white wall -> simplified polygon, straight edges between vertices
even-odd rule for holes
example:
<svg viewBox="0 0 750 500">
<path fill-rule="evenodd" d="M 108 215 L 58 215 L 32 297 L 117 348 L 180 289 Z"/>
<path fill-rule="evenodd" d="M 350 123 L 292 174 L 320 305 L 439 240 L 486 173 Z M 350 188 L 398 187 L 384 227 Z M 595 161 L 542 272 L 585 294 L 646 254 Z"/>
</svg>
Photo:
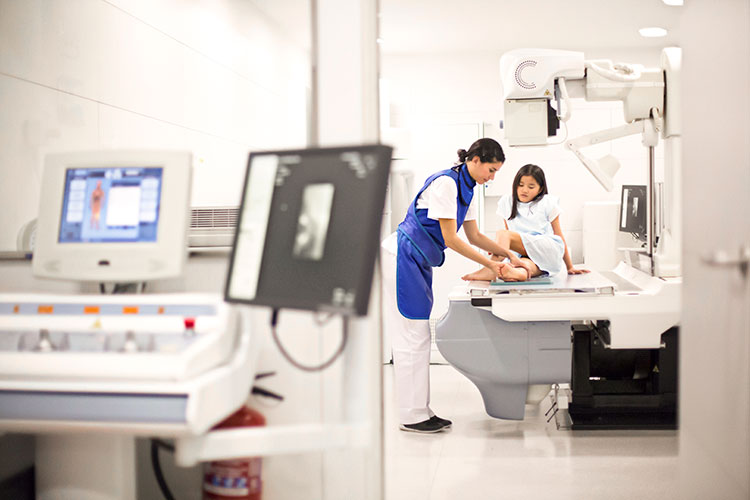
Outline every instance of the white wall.
<svg viewBox="0 0 750 500">
<path fill-rule="evenodd" d="M 309 56 L 306 49 L 288 41 L 284 34 L 250 2 L 223 1 L 71 0 L 0 0 L 0 121 L 0 250 L 15 250 L 17 229 L 37 215 L 43 156 L 48 152 L 119 148 L 186 149 L 195 154 L 193 206 L 238 205 L 248 150 L 304 146 L 306 139 L 306 90 L 309 85 Z"/>
<path fill-rule="evenodd" d="M 291 0 L 277 9 L 260 0 L 35 0 L 24 1 L 0 0 L 0 251 L 15 249 L 17 228 L 37 215 L 43 156 L 50 151 L 119 148 L 163 148 L 192 150 L 195 158 L 192 206 L 238 205 L 249 150 L 305 147 L 308 136 L 310 81 L 310 53 L 295 31 L 302 21 L 284 18 L 284 7 L 296 8 L 307 0 Z M 264 341 L 257 370 L 278 372 L 261 385 L 286 397 L 282 404 L 253 397 L 250 403 L 265 414 L 269 425 L 340 423 L 355 408 L 378 416 L 381 390 L 359 391 L 352 398 L 340 388 L 353 384 L 342 367 L 362 361 L 358 356 L 345 356 L 323 373 L 306 373 L 292 367 L 270 340 L 269 309 L 253 308 L 251 326 Z M 370 467 L 372 450 L 362 448 L 263 457 L 264 498 L 274 500 L 300 498 L 377 498 L 381 489 L 380 467 Z M 338 319 L 316 326 L 310 313 L 283 311 L 277 333 L 297 361 L 313 366 L 330 358 L 341 340 L 341 323 Z M 214 253 L 191 256 L 183 277 L 149 284 L 148 293 L 222 292 L 227 271 L 227 254 Z M 33 278 L 29 261 L 0 259 L 0 292 L 97 293 L 92 286 Z M 168 454 L 161 453 L 166 478 L 177 498 L 200 498 L 200 468 L 177 469 Z M 5 466 L 11 457 L 30 463 L 28 441 L 0 435 L 0 480 L 18 469 Z M 148 459 L 147 442 L 138 440 L 138 498 L 160 497 Z M 379 419 L 372 423 L 374 445 L 380 445 Z M 362 345 L 362 338 L 352 338 L 348 345 Z M 374 23 L 374 8 L 363 18 Z M 333 60 L 340 44 L 326 55 Z M 357 364 L 351 371 L 364 373 Z"/>
<path fill-rule="evenodd" d="M 422 185 L 425 178 L 433 172 L 450 167 L 456 159 L 456 149 L 470 147 L 472 130 L 478 131 L 474 138 L 485 136 L 498 140 L 504 148 L 506 161 L 493 182 L 486 186 L 486 206 L 481 223 L 491 237 L 502 222 L 495 215 L 496 205 L 500 195 L 508 193 L 517 169 L 527 163 L 535 163 L 544 169 L 551 193 L 560 197 L 563 213 L 560 220 L 574 263 L 582 263 L 583 204 L 588 201 L 619 200 L 621 184 L 646 184 L 648 174 L 648 155 L 638 135 L 583 149 L 584 153 L 596 159 L 610 153 L 621 161 L 621 169 L 615 178 L 615 186 L 612 192 L 605 191 L 572 153 L 561 145 L 542 148 L 509 148 L 498 125 L 503 116 L 499 61 L 502 52 L 435 55 L 429 54 L 401 55 L 385 54 L 382 59 L 382 75 L 390 104 L 387 108 L 388 121 L 384 124 L 383 142 L 392 141 L 397 147 L 395 155 L 414 171 L 414 194 Z M 569 138 L 624 124 L 621 103 L 593 103 L 575 98 L 572 117 L 568 124 Z M 435 304 L 432 317 L 439 317 L 447 308 L 447 292 L 459 282 L 460 275 L 478 268 L 473 262 L 448 252 L 446 264 L 435 272 Z M 639 51 L 630 52 L 618 51 L 610 53 L 586 52 L 586 58 L 606 58 L 658 67 L 660 51 Z M 664 159 L 661 144 L 656 151 L 657 165 Z M 561 128 L 559 141 L 565 136 Z"/>
<path fill-rule="evenodd" d="M 16 234 L 21 225 L 37 216 L 40 182 L 44 154 L 55 151 L 121 148 L 189 149 L 195 155 L 192 206 L 238 205 L 249 150 L 304 147 L 308 135 L 309 49 L 298 45 L 251 2 L 227 0 L 109 0 L 0 0 L 0 251 L 16 249 Z M 299 373 L 282 360 L 274 346 L 266 344 L 258 370 L 278 370 L 279 374 L 263 385 L 284 394 L 288 400 L 273 408 L 262 408 L 270 423 L 298 423 L 323 419 L 327 387 L 323 375 Z M 322 453 L 272 457 L 265 459 L 265 498 L 324 498 Z M 297 357 L 311 364 L 327 358 L 339 336 L 334 324 L 330 335 L 309 334 L 310 318 L 291 313 L 283 316 L 280 334 Z M 160 282 L 149 289 L 154 292 L 202 291 L 221 293 L 226 273 L 226 255 L 191 258 L 183 279 Z M 32 278 L 29 261 L 0 260 L 0 291 L 7 293 L 29 292 L 76 293 L 89 290 L 77 284 Z M 200 498 L 199 471 L 171 467 L 171 457 L 162 455 L 167 477 L 178 498 Z M 139 446 L 139 498 L 159 497 L 144 447 Z M 18 443 L 7 436 L 2 438 L 2 458 L 28 459 L 28 442 Z M 268 337 L 267 310 L 258 314 L 263 339 Z M 0 466 L 0 479 L 14 472 Z"/>
</svg>

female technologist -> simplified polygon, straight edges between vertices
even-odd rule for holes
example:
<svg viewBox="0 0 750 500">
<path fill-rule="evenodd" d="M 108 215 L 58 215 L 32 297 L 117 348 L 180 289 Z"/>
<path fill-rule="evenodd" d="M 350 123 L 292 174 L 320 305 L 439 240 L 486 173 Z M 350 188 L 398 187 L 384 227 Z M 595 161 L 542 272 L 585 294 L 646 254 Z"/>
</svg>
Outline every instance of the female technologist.
<svg viewBox="0 0 750 500">
<path fill-rule="evenodd" d="M 405 218 L 396 231 L 382 243 L 383 275 L 386 305 L 386 326 L 391 332 L 395 387 L 401 430 L 422 433 L 433 433 L 448 429 L 452 422 L 436 416 L 429 406 L 429 375 L 430 337 L 429 318 L 433 303 L 432 284 L 432 267 L 442 266 L 445 258 L 444 250 L 449 247 L 462 255 L 492 270 L 495 275 L 499 275 L 501 265 L 476 251 L 458 236 L 457 232 L 462 226 L 470 243 L 493 254 L 510 259 L 515 266 L 519 264 L 515 255 L 481 233 L 476 222 L 476 204 L 473 200 L 474 187 L 493 179 L 505 159 L 502 147 L 494 139 L 484 138 L 474 142 L 468 150 L 458 149 L 459 162 L 452 168 L 438 172 L 429 177 L 411 204 Z"/>
</svg>

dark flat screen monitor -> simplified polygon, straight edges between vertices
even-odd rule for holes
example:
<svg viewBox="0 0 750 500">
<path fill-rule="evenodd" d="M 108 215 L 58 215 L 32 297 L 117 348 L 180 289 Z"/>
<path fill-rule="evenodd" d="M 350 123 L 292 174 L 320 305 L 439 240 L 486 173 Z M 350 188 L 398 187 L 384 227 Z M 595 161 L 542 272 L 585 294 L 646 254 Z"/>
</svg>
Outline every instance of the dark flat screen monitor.
<svg viewBox="0 0 750 500">
<path fill-rule="evenodd" d="M 250 153 L 225 292 L 226 301 L 284 308 L 333 312 L 348 315 L 366 315 L 369 301 L 376 256 L 378 252 L 392 148 L 380 145 Z"/>
<path fill-rule="evenodd" d="M 642 241 L 646 241 L 647 235 L 647 206 L 648 202 L 647 187 L 643 185 L 622 185 L 620 221 L 620 231 L 631 233 L 637 238 Z"/>
</svg>

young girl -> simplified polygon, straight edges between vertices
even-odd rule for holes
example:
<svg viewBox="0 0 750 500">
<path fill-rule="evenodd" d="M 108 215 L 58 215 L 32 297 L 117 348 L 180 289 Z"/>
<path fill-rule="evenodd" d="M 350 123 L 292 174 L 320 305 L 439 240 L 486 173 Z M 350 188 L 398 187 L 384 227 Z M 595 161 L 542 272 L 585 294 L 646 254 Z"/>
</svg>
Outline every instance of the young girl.
<svg viewBox="0 0 750 500">
<path fill-rule="evenodd" d="M 569 274 L 578 274 L 590 272 L 588 270 L 575 268 L 572 263 L 566 242 L 560 226 L 558 198 L 548 194 L 547 184 L 543 170 L 536 165 L 528 164 L 520 168 L 514 179 L 512 189 L 512 197 L 505 195 L 498 202 L 497 214 L 504 219 L 506 229 L 497 231 L 496 240 L 499 245 L 517 252 L 521 257 L 521 265 L 502 263 L 500 277 L 505 281 L 524 281 L 544 273 L 552 275 L 561 272 L 563 262 Z M 464 280 L 491 280 L 495 279 L 490 271 L 482 269 L 464 276 Z"/>
<path fill-rule="evenodd" d="M 444 249 L 450 248 L 485 267 L 489 276 L 497 278 L 503 265 L 498 260 L 507 257 L 515 264 L 521 265 L 520 260 L 508 249 L 486 237 L 477 229 L 475 204 L 473 200 L 474 186 L 492 180 L 505 159 L 501 146 L 493 139 L 486 138 L 475 141 L 468 150 L 458 149 L 459 162 L 453 168 L 441 171 L 429 177 L 415 198 L 398 230 L 384 241 L 382 255 L 386 311 L 386 328 L 392 331 L 392 349 L 395 385 L 401 430 L 424 433 L 438 432 L 450 428 L 451 422 L 436 416 L 429 406 L 429 372 L 430 338 L 429 319 L 433 301 L 432 288 L 432 267 L 441 266 L 445 258 Z M 479 253 L 456 234 L 462 226 L 470 243 L 498 256 L 494 261 Z"/>
</svg>

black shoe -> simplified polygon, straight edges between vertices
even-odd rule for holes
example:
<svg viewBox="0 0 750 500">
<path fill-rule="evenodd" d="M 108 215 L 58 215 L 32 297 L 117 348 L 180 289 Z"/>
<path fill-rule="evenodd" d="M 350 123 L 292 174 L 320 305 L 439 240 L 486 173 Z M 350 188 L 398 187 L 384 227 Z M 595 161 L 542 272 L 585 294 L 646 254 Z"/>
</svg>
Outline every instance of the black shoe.
<svg viewBox="0 0 750 500">
<path fill-rule="evenodd" d="M 437 415 L 433 415 L 430 419 L 430 421 L 434 421 L 439 423 L 446 429 L 451 427 L 452 425 L 452 421 L 438 417 Z"/>
<path fill-rule="evenodd" d="M 418 423 L 412 424 L 400 424 L 400 430 L 419 433 L 436 433 L 441 431 L 445 429 L 445 426 L 432 418 Z"/>
</svg>

